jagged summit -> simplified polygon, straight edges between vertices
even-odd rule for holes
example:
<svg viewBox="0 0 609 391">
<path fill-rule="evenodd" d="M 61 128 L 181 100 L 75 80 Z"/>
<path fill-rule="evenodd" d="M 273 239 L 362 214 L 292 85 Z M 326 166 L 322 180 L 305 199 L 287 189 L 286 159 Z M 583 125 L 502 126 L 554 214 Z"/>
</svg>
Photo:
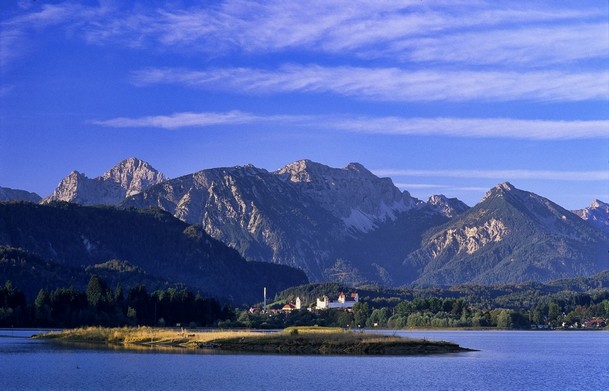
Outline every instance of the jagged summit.
<svg viewBox="0 0 609 391">
<path fill-rule="evenodd" d="M 139 193 L 143 190 L 153 185 L 161 182 L 167 179 L 164 175 L 156 170 L 148 163 L 134 157 L 131 157 L 122 161 L 101 176 L 102 180 L 107 181 L 111 181 L 120 185 L 120 187 L 126 190 L 126 197 Z"/>
<path fill-rule="evenodd" d="M 590 208 L 594 209 L 599 208 L 609 208 L 609 204 L 606 203 L 597 199 L 591 203 Z"/>
<path fill-rule="evenodd" d="M 168 178 L 153 168 L 150 164 L 137 158 L 131 157 L 120 162 L 101 176 L 91 179 L 84 174 L 77 171 L 73 171 L 63 179 L 51 195 L 42 200 L 43 204 L 52 201 L 64 201 L 77 203 L 85 205 L 102 204 L 117 204 L 127 197 L 139 193 L 151 186 L 164 181 Z"/>
<path fill-rule="evenodd" d="M 314 177 L 320 175 L 332 169 L 328 166 L 306 159 L 301 160 L 288 164 L 275 172 L 275 173 L 282 177 L 287 179 L 292 182 L 312 182 Z"/>
<path fill-rule="evenodd" d="M 495 186 L 486 193 L 490 193 L 513 192 L 511 191 L 517 190 L 516 187 L 509 182 L 506 181 Z"/>
<path fill-rule="evenodd" d="M 439 195 L 433 195 L 428 198 L 427 204 L 443 215 L 450 218 L 462 213 L 468 210 L 470 208 L 466 204 L 456 198 L 447 198 L 445 195 L 441 194 Z"/>
<path fill-rule="evenodd" d="M 598 228 L 604 231 L 609 233 L 609 204 L 606 203 L 597 199 L 591 203 L 589 207 L 582 209 L 573 211 L 574 214 L 587 221 Z"/>
<path fill-rule="evenodd" d="M 506 181 L 500 184 L 495 187 L 496 189 L 500 189 L 506 191 L 512 191 L 516 189 L 511 183 Z"/>
<path fill-rule="evenodd" d="M 486 193 L 481 201 L 482 202 L 488 199 L 496 196 L 501 197 L 507 194 L 511 194 L 514 195 L 521 191 L 510 183 L 506 181 L 495 186 L 488 191 Z"/>
<path fill-rule="evenodd" d="M 361 164 L 359 163 L 353 162 L 348 164 L 345 168 L 346 170 L 353 171 L 366 174 L 369 175 L 374 175 L 370 171 Z"/>
<path fill-rule="evenodd" d="M 276 171 L 277 175 L 291 182 L 299 188 L 301 192 L 312 198 L 328 211 L 342 220 L 347 227 L 356 231 L 365 232 L 372 230 L 381 222 L 388 220 L 394 220 L 400 212 L 404 212 L 415 207 L 420 201 L 412 198 L 408 192 L 401 192 L 389 178 L 380 178 L 376 176 L 359 163 L 350 163 L 344 168 L 334 168 L 308 160 L 299 160 Z"/>
</svg>

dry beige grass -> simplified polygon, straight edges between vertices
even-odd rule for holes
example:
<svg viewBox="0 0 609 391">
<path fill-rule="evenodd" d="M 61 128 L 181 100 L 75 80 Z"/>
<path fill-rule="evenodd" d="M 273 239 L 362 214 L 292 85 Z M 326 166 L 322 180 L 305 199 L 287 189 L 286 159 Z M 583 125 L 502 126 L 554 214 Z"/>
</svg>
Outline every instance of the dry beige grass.
<svg viewBox="0 0 609 391">
<path fill-rule="evenodd" d="M 104 327 L 84 327 L 86 328 L 69 329 L 56 332 L 52 332 L 39 336 L 40 338 L 55 339 L 64 341 L 96 343 L 151 345 L 195 346 L 200 343 L 206 343 L 218 339 L 252 337 L 260 334 L 259 332 L 243 331 L 228 331 L 224 330 L 212 331 L 197 331 L 173 329 L 142 327 L 102 328 Z"/>
<path fill-rule="evenodd" d="M 238 331 L 215 330 L 209 331 L 194 331 L 190 330 L 141 327 L 107 328 L 89 327 L 49 333 L 38 337 L 73 343 L 100 343 L 132 349 L 180 349 L 209 348 L 233 351 L 239 351 L 310 354 L 431 354 L 464 351 L 457 345 L 444 342 L 434 342 L 377 334 L 372 334 L 335 328 L 305 327 L 294 327 L 286 329 L 282 332 Z"/>
</svg>

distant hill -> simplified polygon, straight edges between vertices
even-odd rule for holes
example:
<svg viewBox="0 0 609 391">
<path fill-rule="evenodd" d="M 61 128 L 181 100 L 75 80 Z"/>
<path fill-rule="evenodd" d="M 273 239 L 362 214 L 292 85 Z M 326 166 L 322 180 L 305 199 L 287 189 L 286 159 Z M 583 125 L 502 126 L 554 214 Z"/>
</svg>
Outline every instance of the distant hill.
<svg viewBox="0 0 609 391">
<path fill-rule="evenodd" d="M 38 194 L 30 192 L 23 190 L 13 189 L 5 187 L 0 187 L 0 201 L 25 201 L 37 203 L 42 199 Z"/>
<path fill-rule="evenodd" d="M 9 279 L 17 287 L 23 291 L 30 302 L 34 300 L 39 290 L 43 288 L 49 290 L 65 287 L 72 287 L 84 291 L 90 278 L 94 274 L 101 278 L 112 287 L 120 283 L 123 288 L 143 285 L 150 291 L 165 289 L 170 286 L 181 286 L 182 284 L 170 282 L 160 277 L 155 278 L 149 275 L 141 268 L 133 267 L 126 269 L 113 269 L 106 265 L 116 262 L 124 264 L 128 262 L 114 260 L 101 264 L 92 265 L 84 267 L 76 267 L 47 260 L 24 250 L 7 246 L 0 246 L 0 284 Z"/>
<path fill-rule="evenodd" d="M 0 203 L 0 244 L 24 250 L 37 257 L 21 256 L 28 262 L 47 272 L 62 269 L 58 274 L 60 279 L 79 278 L 81 271 L 99 274 L 107 273 L 135 278 L 131 283 L 162 281 L 172 284 L 181 284 L 205 294 L 228 299 L 238 304 L 254 301 L 261 296 L 262 288 L 266 286 L 271 294 L 287 287 L 304 283 L 308 280 L 301 271 L 285 266 L 263 263 L 247 262 L 234 250 L 207 235 L 201 226 L 187 224 L 158 209 L 122 210 L 111 207 L 88 207 L 62 202 L 54 202 L 47 205 L 39 205 L 21 202 Z M 66 273 L 67 267 L 77 271 Z M 39 284 L 33 278 L 31 284 Z"/>
<path fill-rule="evenodd" d="M 428 231 L 424 236 L 420 249 L 410 254 L 403 263 L 406 281 L 423 286 L 443 286 L 474 283 L 481 284 L 514 283 L 528 281 L 543 281 L 576 276 L 587 276 L 609 269 L 609 236 L 593 227 L 577 216 L 545 198 L 532 193 L 520 190 L 508 183 L 503 183 L 490 190 L 479 204 L 441 226 Z"/>
</svg>

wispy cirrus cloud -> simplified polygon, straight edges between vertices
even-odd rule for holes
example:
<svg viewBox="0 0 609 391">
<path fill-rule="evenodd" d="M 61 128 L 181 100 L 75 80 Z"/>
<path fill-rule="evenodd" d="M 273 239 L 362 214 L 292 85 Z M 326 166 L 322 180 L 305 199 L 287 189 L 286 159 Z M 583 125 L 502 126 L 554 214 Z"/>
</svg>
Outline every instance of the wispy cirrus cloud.
<svg viewBox="0 0 609 391">
<path fill-rule="evenodd" d="M 191 112 L 175 113 L 168 115 L 162 115 L 141 117 L 135 118 L 121 117 L 104 120 L 89 120 L 88 123 L 101 126 L 119 128 L 139 128 L 143 127 L 168 129 L 171 130 L 188 127 L 197 127 L 201 128 L 205 127 L 223 125 L 238 125 L 256 123 L 280 123 L 284 124 L 295 123 L 308 123 L 312 121 L 312 117 L 294 115 L 290 116 L 284 115 L 276 115 L 264 116 L 256 115 L 239 111 L 230 111 L 228 112 L 203 112 L 195 113 Z"/>
<path fill-rule="evenodd" d="M 382 117 L 374 118 L 366 117 L 340 118 L 331 121 L 332 126 L 352 132 L 375 134 L 400 135 L 420 135 L 489 138 L 499 138 L 545 140 L 594 139 L 608 139 L 609 120 L 587 121 L 526 120 L 505 118 L 492 118 L 488 119 L 474 118 L 422 118 Z"/>
<path fill-rule="evenodd" d="M 602 139 L 608 139 L 609 120 L 597 121 L 569 121 L 527 120 L 503 118 L 419 118 L 397 117 L 371 117 L 351 116 L 347 114 L 335 115 L 260 115 L 236 110 L 227 112 L 186 112 L 133 118 L 123 117 L 101 120 L 91 120 L 87 123 L 108 127 L 123 128 L 139 128 L 143 127 L 173 129 L 188 127 L 204 127 L 222 125 L 240 125 L 258 123 L 273 123 L 280 126 L 297 126 L 309 128 L 336 130 L 344 132 L 404 136 L 439 136 L 541 140 Z"/>
<path fill-rule="evenodd" d="M 506 170 L 457 170 L 453 169 L 447 170 L 430 170 L 408 169 L 379 169 L 371 171 L 380 176 L 431 177 L 473 179 L 522 180 L 541 180 L 564 181 L 609 181 L 609 171 L 605 170 L 593 171 L 565 171 L 516 169 Z"/>
<path fill-rule="evenodd" d="M 497 52 L 503 54 L 494 62 L 507 64 L 536 61 L 536 67 L 544 60 L 551 62 L 566 58 L 572 60 L 603 56 L 602 43 L 607 30 L 603 28 L 604 19 L 596 7 L 575 9 L 563 8 L 535 2 L 516 6 L 483 1 L 445 1 L 423 4 L 419 1 L 371 2 L 334 1 L 290 2 L 263 2 L 231 0 L 204 7 L 192 7 L 180 10 L 166 8 L 117 14 L 103 25 L 89 27 L 83 34 L 89 41 L 101 44 L 120 43 L 129 46 L 165 47 L 173 50 L 185 48 L 208 54 L 212 52 L 274 53 L 282 51 L 299 50 L 336 55 L 366 57 L 373 54 L 378 57 L 416 61 L 488 63 Z M 546 28 L 546 23 L 562 23 L 561 27 Z M 581 42 L 588 49 L 583 52 Z"/>
<path fill-rule="evenodd" d="M 74 3 L 63 3 L 59 4 L 43 4 L 39 6 L 25 5 L 21 12 L 11 12 L 4 10 L 9 16 L 0 21 L 0 65 L 5 66 L 33 49 L 34 41 L 31 35 L 57 28 L 63 30 L 65 34 L 71 34 L 82 29 L 87 25 L 95 21 L 101 21 L 111 13 L 111 9 L 105 6 L 95 7 L 89 7 Z"/>
<path fill-rule="evenodd" d="M 609 92 L 606 86 L 609 82 L 609 71 L 572 72 L 566 71 L 505 72 L 497 71 L 413 71 L 397 68 L 327 67 L 316 65 L 286 65 L 273 70 L 250 68 L 227 68 L 198 71 L 172 68 L 150 68 L 134 72 L 132 80 L 135 85 L 174 84 L 189 87 L 236 91 L 247 94 L 308 93 L 331 93 L 343 96 L 382 101 L 469 101 L 473 100 L 500 101 L 526 100 L 533 101 L 570 101 L 601 100 L 609 98 Z"/>
<path fill-rule="evenodd" d="M 609 34 L 606 21 L 592 23 L 560 25 L 556 26 L 531 26 L 508 29 L 501 29 L 451 34 L 414 37 L 397 40 L 383 47 L 369 50 L 367 57 L 382 57 L 395 56 L 402 61 L 442 63 L 488 65 L 500 67 L 528 67 L 535 69 L 550 65 L 563 64 L 583 60 L 606 57 L 608 52 L 606 43 L 609 39 Z"/>
<path fill-rule="evenodd" d="M 69 2 L 31 6 L 20 14 L 8 18 L 0 23 L 5 43 L 3 47 L 9 54 L 23 44 L 28 31 L 57 25 L 68 35 L 91 44 L 167 51 L 189 55 L 216 56 L 239 53 L 250 55 L 294 51 L 328 54 L 333 56 L 366 58 L 371 56 L 396 61 L 506 65 L 528 64 L 536 68 L 562 61 L 573 61 L 606 56 L 603 43 L 607 41 L 606 16 L 602 4 L 578 4 L 578 8 L 561 6 L 543 1 L 517 4 L 485 1 L 438 1 L 431 3 L 414 0 L 392 1 L 355 1 L 264 2 L 237 0 L 226 0 L 207 5 L 177 8 L 172 5 L 148 7 L 136 4 L 103 2 L 99 5 L 88 5 Z"/>
<path fill-rule="evenodd" d="M 204 127 L 218 125 L 229 125 L 249 123 L 258 120 L 257 116 L 237 111 L 221 113 L 208 112 L 204 113 L 195 113 L 187 112 L 168 115 L 149 116 L 136 118 L 121 117 L 105 120 L 90 120 L 89 123 L 102 126 L 118 128 L 135 128 L 146 127 L 170 129 L 174 129 L 186 127 Z"/>
</svg>

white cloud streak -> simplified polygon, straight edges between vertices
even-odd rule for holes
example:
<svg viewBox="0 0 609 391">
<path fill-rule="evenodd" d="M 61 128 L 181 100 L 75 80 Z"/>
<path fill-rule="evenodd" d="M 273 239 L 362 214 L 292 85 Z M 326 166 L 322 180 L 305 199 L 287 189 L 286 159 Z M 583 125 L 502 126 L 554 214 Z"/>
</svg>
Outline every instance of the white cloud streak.
<svg viewBox="0 0 609 391">
<path fill-rule="evenodd" d="M 542 180 L 565 181 L 609 181 L 609 171 L 564 171 L 515 169 L 511 170 L 430 170 L 404 169 L 379 169 L 371 171 L 379 176 L 418 177 L 436 177 L 449 178 L 472 179 L 487 179 L 510 180 L 520 179 L 523 180 Z"/>
<path fill-rule="evenodd" d="M 189 87 L 214 89 L 253 94 L 302 93 L 330 93 L 363 99 L 400 102 L 407 101 L 469 101 L 473 100 L 502 101 L 526 100 L 533 101 L 570 101 L 603 100 L 609 98 L 609 71 L 583 72 L 552 71 L 518 72 L 482 71 L 411 71 L 396 68 L 328 67 L 313 65 L 285 65 L 276 70 L 267 70 L 251 68 L 228 68 L 199 71 L 170 68 L 152 68 L 133 72 L 133 84 L 140 86 L 159 84 L 175 84 Z"/>
<path fill-rule="evenodd" d="M 170 129 L 174 129 L 186 127 L 205 127 L 217 125 L 230 125 L 250 123 L 257 120 L 256 116 L 236 111 L 222 113 L 215 113 L 211 112 L 203 113 L 192 113 L 188 112 L 169 115 L 150 116 L 137 118 L 132 118 L 122 117 L 106 120 L 91 120 L 89 123 L 102 126 L 118 128 L 135 128 L 146 127 Z"/>
<path fill-rule="evenodd" d="M 30 36 L 55 28 L 63 29 L 68 34 L 79 30 L 92 21 L 104 19 L 110 13 L 110 9 L 103 7 L 88 7 L 73 3 L 57 4 L 44 4 L 39 7 L 26 6 L 28 10 L 35 8 L 35 10 L 18 14 L 0 21 L 0 66 L 7 66 L 15 60 L 23 56 L 28 52 L 33 50 L 34 40 Z"/>
<path fill-rule="evenodd" d="M 425 5 L 418 1 L 356 1 L 262 2 L 236 0 L 222 2 L 214 6 L 181 10 L 164 9 L 116 17 L 110 24 L 89 29 L 84 33 L 89 41 L 101 43 L 120 42 L 129 46 L 136 42 L 150 46 L 160 45 L 167 48 L 186 48 L 204 53 L 240 51 L 246 53 L 271 53 L 289 50 L 298 50 L 365 57 L 371 54 L 385 58 L 417 61 L 490 63 L 500 53 L 494 63 L 535 63 L 583 59 L 606 55 L 602 37 L 608 35 L 598 8 L 563 9 L 541 3 L 515 5 L 481 1 L 443 1 Z M 545 23 L 562 24 L 558 27 L 546 28 Z M 519 26 L 514 29 L 505 26 Z"/>
<path fill-rule="evenodd" d="M 120 128 L 139 128 L 143 127 L 173 129 L 188 127 L 205 127 L 223 125 L 240 125 L 262 123 L 288 127 L 294 126 L 357 133 L 404 136 L 438 136 L 543 140 L 600 139 L 608 139 L 609 120 L 599 121 L 563 121 L 527 120 L 500 118 L 481 119 L 477 118 L 417 118 L 395 117 L 356 117 L 345 115 L 329 116 L 297 115 L 260 115 L 239 111 L 227 112 L 189 112 L 134 118 L 122 117 L 104 120 L 90 120 L 89 123 L 100 126 Z"/>
<path fill-rule="evenodd" d="M 396 56 L 402 61 L 468 64 L 502 66 L 528 66 L 535 68 L 542 66 L 561 64 L 582 60 L 607 57 L 608 49 L 606 44 L 609 40 L 609 33 L 606 22 L 569 25 L 549 26 L 532 26 L 515 29 L 503 29 L 480 32 L 472 32 L 411 38 L 396 41 L 380 49 L 372 49 L 366 56 L 371 57 L 383 57 Z"/>
<path fill-rule="evenodd" d="M 312 122 L 313 117 L 305 116 L 291 116 L 281 115 L 261 116 L 239 111 L 231 111 L 229 112 L 206 112 L 194 113 L 190 112 L 176 113 L 169 115 L 150 116 L 135 118 L 122 117 L 105 120 L 90 120 L 88 123 L 101 126 L 117 128 L 140 128 L 144 127 L 153 128 L 161 128 L 170 130 L 174 130 L 179 128 L 196 127 L 201 128 L 222 125 L 240 125 L 256 123 L 280 123 L 285 125 L 292 124 L 304 124 Z"/>
<path fill-rule="evenodd" d="M 28 31 L 60 25 L 66 34 L 93 44 L 158 50 L 208 57 L 239 53 L 260 55 L 289 51 L 300 51 L 359 58 L 378 57 L 392 61 L 478 64 L 491 64 L 510 67 L 516 64 L 526 64 L 535 68 L 559 62 L 607 57 L 606 5 L 598 3 L 578 4 L 572 7 L 558 6 L 553 2 L 444 1 L 424 2 L 417 0 L 390 1 L 316 0 L 304 2 L 263 2 L 240 0 L 227 0 L 203 6 L 177 8 L 172 4 L 165 7 L 148 7 L 138 4 L 101 2 L 101 6 L 78 5 L 71 2 L 33 6 L 21 14 L 0 23 L 3 47 L 9 54 L 19 49 Z"/>
<path fill-rule="evenodd" d="M 337 119 L 332 122 L 333 127 L 347 131 L 370 134 L 407 135 L 448 136 L 461 137 L 527 139 L 538 140 L 600 139 L 609 139 L 609 120 L 589 121 L 520 120 L 519 119 L 499 118 L 484 119 L 476 118 L 415 118 L 387 117 L 375 118 L 364 117 L 360 118 L 351 118 Z"/>
</svg>

